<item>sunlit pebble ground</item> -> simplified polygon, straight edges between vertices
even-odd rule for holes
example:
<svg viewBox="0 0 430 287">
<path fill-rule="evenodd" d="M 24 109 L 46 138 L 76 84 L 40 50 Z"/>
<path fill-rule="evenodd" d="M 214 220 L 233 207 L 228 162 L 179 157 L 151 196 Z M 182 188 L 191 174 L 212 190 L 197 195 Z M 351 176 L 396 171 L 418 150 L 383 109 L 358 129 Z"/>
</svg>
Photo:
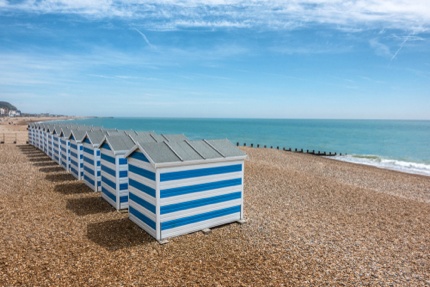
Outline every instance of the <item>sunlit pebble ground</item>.
<svg viewBox="0 0 430 287">
<path fill-rule="evenodd" d="M 291 286 L 430 286 L 430 178 L 345 163 L 317 157 L 274 150 L 243 148 L 248 154 L 245 170 L 245 210 L 247 223 L 243 225 L 235 223 L 216 228 L 208 235 L 199 232 L 174 238 L 167 244 L 161 245 L 127 218 L 127 214 L 117 212 L 94 192 L 65 172 L 42 152 L 30 145 L 0 145 L 0 245 L 0 286 Z"/>
</svg>

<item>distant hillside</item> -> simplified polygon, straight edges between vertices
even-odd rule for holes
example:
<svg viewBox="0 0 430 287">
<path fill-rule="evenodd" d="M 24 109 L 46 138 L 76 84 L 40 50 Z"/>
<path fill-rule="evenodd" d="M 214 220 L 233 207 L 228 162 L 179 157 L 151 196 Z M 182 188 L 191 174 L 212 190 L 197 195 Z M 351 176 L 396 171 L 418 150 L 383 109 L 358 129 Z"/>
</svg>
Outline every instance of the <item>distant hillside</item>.
<svg viewBox="0 0 430 287">
<path fill-rule="evenodd" d="M 4 108 L 10 110 L 17 110 L 17 108 L 8 102 L 2 101 L 0 101 L 0 108 Z"/>
</svg>

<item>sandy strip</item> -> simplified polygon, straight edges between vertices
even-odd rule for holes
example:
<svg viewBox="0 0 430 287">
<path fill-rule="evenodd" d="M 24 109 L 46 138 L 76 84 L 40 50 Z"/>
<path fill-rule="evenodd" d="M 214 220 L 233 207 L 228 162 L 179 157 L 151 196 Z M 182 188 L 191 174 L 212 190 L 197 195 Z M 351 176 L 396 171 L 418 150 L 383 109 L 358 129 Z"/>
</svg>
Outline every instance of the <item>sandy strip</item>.
<svg viewBox="0 0 430 287">
<path fill-rule="evenodd" d="M 430 286 L 430 178 L 341 162 L 307 155 L 270 150 L 244 148 L 250 157 L 246 160 L 245 183 L 245 210 L 248 221 L 245 225 L 232 224 L 216 228 L 207 236 L 200 232 L 175 238 L 165 245 L 160 244 L 127 219 L 127 214 L 117 212 L 97 194 L 65 172 L 42 152 L 32 146 L 7 144 L 0 146 L 0 245 L 0 286 L 363 286 Z"/>
</svg>

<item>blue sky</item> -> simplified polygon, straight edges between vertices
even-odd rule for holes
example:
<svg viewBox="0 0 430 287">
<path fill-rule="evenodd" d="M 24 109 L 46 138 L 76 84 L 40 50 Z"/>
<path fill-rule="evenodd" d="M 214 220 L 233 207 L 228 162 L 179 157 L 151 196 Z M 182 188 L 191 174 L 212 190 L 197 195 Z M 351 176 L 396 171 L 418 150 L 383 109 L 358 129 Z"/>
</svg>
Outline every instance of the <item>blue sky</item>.
<svg viewBox="0 0 430 287">
<path fill-rule="evenodd" d="M 193 0 L 187 1 L 157 0 L 133 0 L 127 1 L 105 0 L 50 0 L 10 1 L 0 0 L 0 99 L 9 101 L 24 112 L 65 114 L 70 115 L 168 117 L 305 118 L 430 119 L 430 1 L 328 0 L 262 1 L 258 0 Z"/>
</svg>

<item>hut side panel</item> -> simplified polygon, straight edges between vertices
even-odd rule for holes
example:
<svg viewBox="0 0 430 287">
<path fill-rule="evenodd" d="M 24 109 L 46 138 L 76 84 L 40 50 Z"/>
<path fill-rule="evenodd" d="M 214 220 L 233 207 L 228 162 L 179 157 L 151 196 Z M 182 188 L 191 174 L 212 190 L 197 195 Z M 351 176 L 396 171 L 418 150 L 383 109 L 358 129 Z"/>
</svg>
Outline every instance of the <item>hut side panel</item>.
<svg viewBox="0 0 430 287">
<path fill-rule="evenodd" d="M 128 170 L 127 159 L 123 156 L 115 156 L 113 152 L 111 151 L 109 146 L 105 143 L 100 149 L 101 153 L 101 179 L 102 197 L 106 200 L 118 210 L 128 208 Z"/>
<path fill-rule="evenodd" d="M 139 151 L 136 151 L 128 157 L 129 177 L 129 218 L 152 236 L 158 239 L 156 229 L 157 231 L 156 192 L 156 175 L 155 170 L 143 153 Z"/>
<path fill-rule="evenodd" d="M 70 167 L 70 158 L 69 154 L 70 150 L 70 142 L 68 139 L 60 138 L 60 152 L 61 156 L 60 159 L 60 163 L 63 167 L 65 170 L 69 171 Z"/>
<path fill-rule="evenodd" d="M 48 143 L 47 147 L 48 149 L 47 153 L 50 158 L 53 159 L 53 136 L 52 134 L 48 134 Z"/>
<path fill-rule="evenodd" d="M 94 148 L 88 139 L 86 138 L 83 143 L 83 150 L 84 180 L 85 184 L 90 187 L 93 191 L 98 192 L 96 191 L 101 191 L 101 172 L 100 151 L 98 148 Z"/>
<path fill-rule="evenodd" d="M 60 148 L 60 140 L 58 136 L 57 135 L 53 135 L 53 160 L 60 164 L 60 155 L 61 157 Z"/>
<path fill-rule="evenodd" d="M 83 179 L 83 147 L 81 143 L 71 142 L 70 145 L 70 170 L 73 175 L 79 180 Z"/>
<path fill-rule="evenodd" d="M 227 162 L 207 164 L 203 164 L 196 166 L 191 165 L 179 167 L 160 169 L 160 180 L 159 184 L 160 196 L 160 225 L 161 239 L 181 235 L 243 219 L 243 175 L 244 168 L 243 161 L 236 161 L 232 162 Z"/>
</svg>

